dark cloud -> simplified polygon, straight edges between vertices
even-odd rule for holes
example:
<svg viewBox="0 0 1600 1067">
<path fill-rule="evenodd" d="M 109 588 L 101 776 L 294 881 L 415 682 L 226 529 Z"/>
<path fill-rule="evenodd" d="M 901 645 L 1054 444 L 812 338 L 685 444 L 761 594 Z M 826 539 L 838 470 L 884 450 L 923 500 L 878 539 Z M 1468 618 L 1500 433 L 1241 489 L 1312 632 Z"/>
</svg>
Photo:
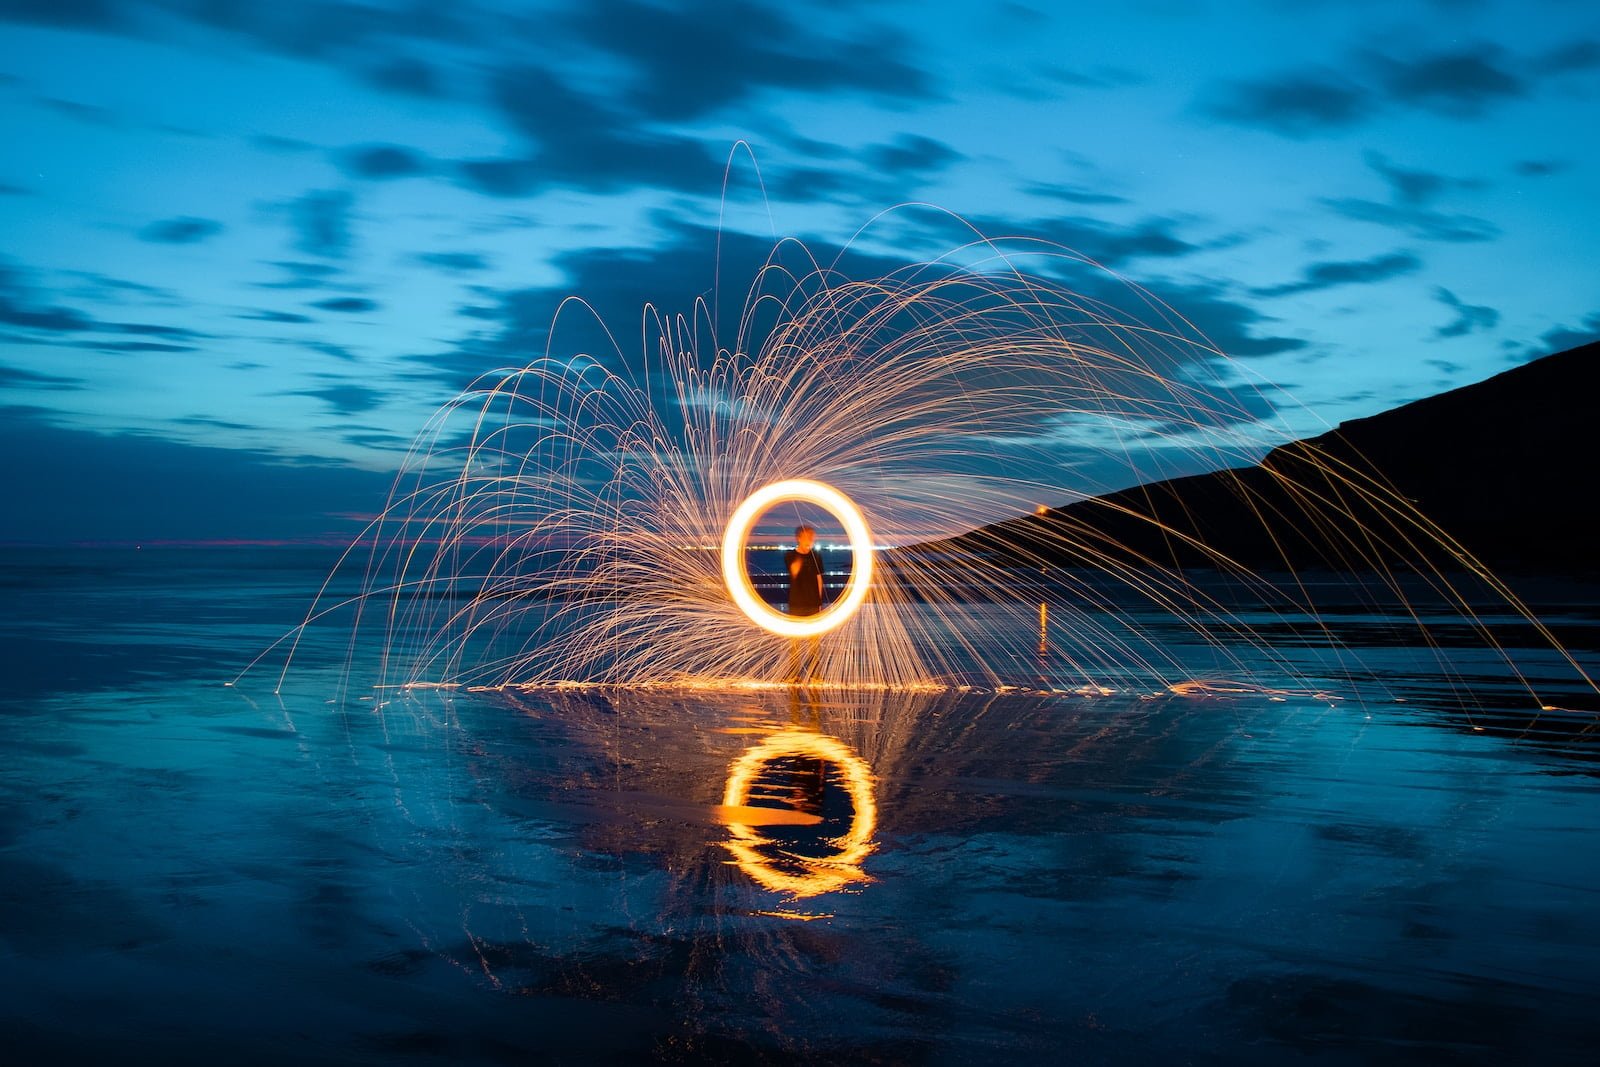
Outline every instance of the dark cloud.
<svg viewBox="0 0 1600 1067">
<path fill-rule="evenodd" d="M 273 309 L 257 309 L 235 316 L 242 319 L 287 324 L 305 324 L 316 321 L 309 316 L 303 314 L 286 312 Z"/>
<path fill-rule="evenodd" d="M 290 202 L 288 206 L 291 221 L 296 234 L 295 248 L 304 253 L 329 258 L 341 258 L 349 252 L 351 245 L 349 221 L 354 198 L 350 192 L 337 190 L 315 190 Z"/>
<path fill-rule="evenodd" d="M 1370 91 L 1341 76 L 1323 72 L 1313 74 L 1295 73 L 1259 80 L 1228 83 L 1210 92 L 1201 102 L 1200 110 L 1211 117 L 1234 124 L 1259 127 L 1291 137 L 1300 137 L 1353 126 L 1369 117 L 1377 107 Z"/>
<path fill-rule="evenodd" d="M 412 443 L 411 439 L 395 434 L 364 428 L 348 430 L 340 434 L 340 439 L 344 442 L 358 447 L 382 451 L 405 453 L 411 448 Z"/>
<path fill-rule="evenodd" d="M 1585 316 L 1577 326 L 1560 325 L 1541 335 L 1540 344 L 1528 353 L 1528 358 L 1534 358 L 1568 350 L 1600 340 L 1600 310 Z"/>
<path fill-rule="evenodd" d="M 140 239 L 148 242 L 174 244 L 188 244 L 197 243 L 223 231 L 223 224 L 215 220 L 186 216 L 152 222 L 137 232 Z"/>
<path fill-rule="evenodd" d="M 1344 73 L 1289 71 L 1256 80 L 1228 82 L 1201 93 L 1198 111 L 1226 122 L 1263 128 L 1296 138 L 1353 127 L 1387 108 L 1413 108 L 1460 119 L 1475 119 L 1499 103 L 1531 95 L 1542 78 L 1600 67 L 1600 42 L 1582 39 L 1535 57 L 1517 58 L 1492 43 L 1476 43 L 1449 50 L 1403 58 L 1372 51 L 1351 59 L 1349 70 Z"/>
<path fill-rule="evenodd" d="M 303 140 L 270 134 L 257 134 L 249 138 L 252 144 L 267 151 L 287 153 L 292 152 L 302 152 L 314 149 L 316 145 Z"/>
<path fill-rule="evenodd" d="M 1388 97 L 1398 102 L 1452 116 L 1469 118 L 1479 116 L 1492 104 L 1504 99 L 1524 96 L 1529 90 L 1529 84 L 1510 69 L 1504 51 L 1496 46 L 1485 45 L 1467 49 L 1442 53 L 1410 61 L 1379 58 L 1380 78 Z"/>
<path fill-rule="evenodd" d="M 432 167 L 424 155 L 412 149 L 394 145 L 376 145 L 348 150 L 340 155 L 340 165 L 346 173 L 356 177 L 368 179 L 386 179 L 415 176 L 427 173 Z"/>
<path fill-rule="evenodd" d="M 260 428 L 250 425 L 206 415 L 194 414 L 192 415 L 175 417 L 168 420 L 175 424 L 185 426 L 194 426 L 239 431 L 252 431 Z"/>
<path fill-rule="evenodd" d="M 85 382 L 81 378 L 61 376 L 38 372 L 12 366 L 0 364 L 0 389 L 27 389 L 53 391 L 70 391 L 84 388 Z"/>
<path fill-rule="evenodd" d="M 660 122 L 699 119 L 768 89 L 790 89 L 807 93 L 860 92 L 892 99 L 925 99 L 933 95 L 929 77 L 909 61 L 910 41 L 893 31 L 867 29 L 855 40 L 838 40 L 812 27 L 829 25 L 829 19 L 796 21 L 785 8 L 760 6 L 741 0 L 686 0 L 672 10 L 637 0 L 589 0 L 567 22 L 591 47 L 622 59 L 632 71 L 627 103 L 638 114 Z"/>
<path fill-rule="evenodd" d="M 506 365 L 520 365 L 547 348 L 553 312 L 564 296 L 575 292 L 591 303 L 625 346 L 629 337 L 637 338 L 642 307 L 648 300 L 665 314 L 690 313 L 699 297 L 711 304 L 704 313 L 720 315 L 722 335 L 733 336 L 746 287 L 773 249 L 770 239 L 730 232 L 722 234 L 720 265 L 724 299 L 715 300 L 718 236 L 716 230 L 676 221 L 667 225 L 665 243 L 650 249 L 595 249 L 569 253 L 557 259 L 565 277 L 559 285 L 494 293 L 494 306 L 474 305 L 469 318 L 488 327 L 473 330 L 450 350 L 408 357 L 418 377 L 461 389 L 480 374 Z M 1151 288 L 1193 325 L 1170 323 L 1172 331 L 1186 335 L 1198 328 L 1222 351 L 1237 356 L 1261 357 L 1304 349 L 1308 342 L 1261 329 L 1272 320 L 1254 308 L 1226 298 L 1219 287 L 1166 284 Z M 1108 274 L 1074 263 L 1061 279 L 1090 302 L 1098 301 L 1137 321 L 1149 321 L 1153 305 Z M 807 251 L 845 277 L 876 278 L 907 269 L 910 259 L 842 249 L 814 242 Z M 584 351 L 603 359 L 638 357 L 626 348 L 618 358 L 608 337 L 581 312 L 563 317 L 557 353 Z M 779 262 L 802 277 L 813 269 L 809 258 L 790 244 L 779 250 Z M 1259 412 L 1261 400 L 1241 398 L 1235 408 Z M 676 400 L 664 397 L 659 403 L 670 409 Z M 889 243 L 906 247 L 896 232 Z"/>
<path fill-rule="evenodd" d="M 304 340 L 297 343 L 305 349 L 348 362 L 355 362 L 358 358 L 354 351 L 345 346 L 331 342 L 316 340 Z"/>
<path fill-rule="evenodd" d="M 391 476 L 334 465 L 308 457 L 287 458 L 262 452 L 193 445 L 137 433 L 104 434 L 60 427 L 44 409 L 12 405 L 0 420 L 0 463 L 7 471 L 7 492 L 33 505 L 0 510 L 0 541 L 54 543 L 113 541 L 302 538 L 325 536 L 346 541 L 361 525 L 337 516 L 379 510 L 390 486 Z"/>
<path fill-rule="evenodd" d="M 1382 202 L 1359 198 L 1325 198 L 1321 202 L 1342 217 L 1398 229 L 1420 239 L 1456 243 L 1490 240 L 1500 235 L 1499 228 L 1489 221 L 1469 215 L 1441 211 L 1434 204 L 1448 192 L 1454 190 L 1474 191 L 1484 188 L 1484 183 L 1478 179 L 1458 178 L 1433 172 L 1398 166 L 1379 153 L 1367 153 L 1366 162 L 1389 186 L 1389 202 Z"/>
<path fill-rule="evenodd" d="M 323 310 L 344 313 L 362 313 L 376 310 L 379 306 L 377 302 L 367 298 L 359 297 L 333 297 L 327 299 L 316 301 L 313 306 Z"/>
<path fill-rule="evenodd" d="M 149 323 L 102 322 L 95 325 L 97 330 L 140 336 L 154 336 L 172 339 L 204 339 L 207 335 L 186 327 Z"/>
<path fill-rule="evenodd" d="M 1178 235 L 1179 220 L 1153 216 L 1122 227 L 1086 217 L 1057 217 L 1023 222 L 1013 219 L 979 216 L 960 218 L 941 213 L 902 221 L 907 237 L 919 249 L 935 255 L 950 247 L 978 240 L 978 234 L 1025 233 L 1045 243 L 1061 247 L 1103 267 L 1120 268 L 1135 260 L 1178 258 L 1198 251 L 1200 246 Z"/>
<path fill-rule="evenodd" d="M 257 3 L 250 0 L 163 0 L 166 10 L 212 29 L 235 34 L 269 51 L 339 63 L 371 53 L 386 51 L 401 41 L 466 42 L 476 38 L 466 6 L 417 2 L 383 5 L 337 0 L 303 0 L 299 2 Z"/>
<path fill-rule="evenodd" d="M 904 134 L 887 144 L 872 146 L 865 154 L 865 159 L 870 167 L 891 177 L 914 176 L 940 171 L 965 158 L 963 154 L 941 141 L 919 135 Z"/>
<path fill-rule="evenodd" d="M 40 97 L 39 103 L 62 115 L 90 125 L 110 128 L 118 125 L 119 121 L 116 115 L 107 108 L 59 98 Z"/>
<path fill-rule="evenodd" d="M 1561 172 L 1569 167 L 1568 162 L 1555 160 L 1522 160 L 1515 164 L 1514 169 L 1517 174 L 1528 177 L 1545 177 Z"/>
<path fill-rule="evenodd" d="M 110 29 L 123 24 L 117 0 L 0 0 L 0 20 L 73 28 Z"/>
<path fill-rule="evenodd" d="M 1435 289 L 1435 298 L 1455 312 L 1455 317 L 1451 322 L 1437 329 L 1433 335 L 1437 338 L 1450 338 L 1462 336 L 1480 330 L 1490 330 L 1498 324 L 1501 314 L 1494 308 L 1483 305 L 1471 305 L 1463 302 L 1447 288 L 1439 287 Z"/>
<path fill-rule="evenodd" d="M 450 273 L 466 273 L 488 270 L 490 265 L 485 256 L 479 253 L 459 252 L 424 252 L 416 255 L 415 259 L 421 264 Z"/>
<path fill-rule="evenodd" d="M 1453 243 L 1466 243 L 1493 240 L 1501 234 L 1499 227 L 1484 219 L 1469 215 L 1446 213 L 1431 209 L 1379 202 L 1360 198 L 1325 198 L 1320 202 L 1340 216 L 1357 221 L 1367 222 L 1400 230 L 1420 239 Z"/>
<path fill-rule="evenodd" d="M 821 167 L 806 165 L 764 169 L 764 193 L 770 200 L 803 203 L 822 201 L 879 204 L 909 199 L 935 175 L 963 159 L 964 155 L 939 140 L 906 133 L 889 142 L 872 144 L 853 150 L 839 150 L 851 163 Z M 730 188 L 730 196 L 740 195 L 740 188 Z"/>
<path fill-rule="evenodd" d="M 74 270 L 67 273 L 80 280 L 78 288 L 88 297 L 104 301 L 121 301 L 130 293 L 147 302 L 171 304 L 175 305 L 181 302 L 176 291 L 132 280 L 114 277 L 91 271 Z"/>
<path fill-rule="evenodd" d="M 395 57 L 365 70 L 364 75 L 369 84 L 386 91 L 423 97 L 436 97 L 442 95 L 442 87 L 435 69 L 432 65 L 416 57 Z"/>
<path fill-rule="evenodd" d="M 1255 296 L 1276 297 L 1320 290 L 1349 284 L 1372 284 L 1417 271 L 1423 266 L 1421 260 L 1409 252 L 1397 252 L 1357 261 L 1331 261 L 1312 264 L 1304 268 L 1300 281 L 1252 290 Z"/>
<path fill-rule="evenodd" d="M 1591 38 L 1573 42 L 1550 51 L 1537 58 L 1532 65 L 1540 74 L 1553 75 L 1600 68 L 1600 42 Z"/>
<path fill-rule="evenodd" d="M 1025 191 L 1033 195 L 1059 200 L 1069 203 L 1090 206 L 1120 204 L 1128 202 L 1125 197 L 1076 185 L 1049 183 L 1033 183 L 1026 187 Z"/>
<path fill-rule="evenodd" d="M 0 259 L 0 324 L 30 330 L 51 333 L 68 333 L 89 330 L 95 325 L 92 317 L 76 309 L 59 306 L 39 306 L 36 296 L 25 283 L 22 272 Z"/>
<path fill-rule="evenodd" d="M 70 334 L 95 332 L 164 338 L 168 341 L 199 339 L 205 335 L 186 327 L 154 323 L 103 321 L 75 308 L 47 304 L 28 282 L 23 271 L 0 259 L 0 324 L 45 334 Z M 94 341 L 80 345 L 107 351 L 134 351 L 133 345 L 151 342 L 116 342 Z M 120 284 L 142 288 L 138 283 L 118 283 L 116 279 L 80 272 L 70 272 L 91 282 L 91 288 Z"/>
<path fill-rule="evenodd" d="M 194 346 L 154 341 L 96 341 L 77 342 L 75 346 L 107 353 L 176 353 L 197 351 Z"/>
<path fill-rule="evenodd" d="M 289 392 L 283 395 L 312 397 L 324 401 L 332 411 L 340 415 L 354 415 L 377 409 L 388 396 L 383 392 L 358 383 L 342 382 L 317 388 Z"/>
<path fill-rule="evenodd" d="M 1451 189 L 1477 190 L 1483 188 L 1483 182 L 1475 179 L 1462 179 L 1424 170 L 1408 169 L 1392 163 L 1380 153 L 1368 153 L 1365 160 L 1391 187 L 1393 200 L 1398 204 L 1412 206 L 1429 204 Z"/>
<path fill-rule="evenodd" d="M 533 155 L 464 161 L 458 168 L 468 186 L 495 196 L 525 196 L 549 187 L 566 187 L 598 192 L 613 192 L 641 186 L 700 192 L 718 187 L 724 163 L 699 141 L 682 135 L 657 133 L 640 127 L 632 117 L 597 98 L 575 91 L 545 68 L 521 67 L 499 71 L 491 83 L 495 102 L 506 119 L 537 148 Z"/>
<path fill-rule="evenodd" d="M 297 261 L 273 261 L 269 264 L 284 272 L 286 277 L 274 282 L 256 283 L 262 288 L 285 289 L 314 289 L 323 287 L 333 277 L 341 273 L 341 268 L 332 264 Z"/>
</svg>

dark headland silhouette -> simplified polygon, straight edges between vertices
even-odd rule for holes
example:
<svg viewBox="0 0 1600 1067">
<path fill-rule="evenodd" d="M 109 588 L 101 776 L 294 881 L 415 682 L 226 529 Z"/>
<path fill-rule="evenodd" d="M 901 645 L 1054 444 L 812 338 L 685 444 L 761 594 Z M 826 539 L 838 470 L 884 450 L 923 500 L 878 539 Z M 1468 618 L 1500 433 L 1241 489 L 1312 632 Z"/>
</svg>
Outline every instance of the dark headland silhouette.
<svg viewBox="0 0 1600 1067">
<path fill-rule="evenodd" d="M 1444 392 L 1273 450 L 1256 466 L 1156 482 L 989 526 L 923 549 L 956 548 L 1017 565 L 1094 566 L 1096 561 L 1183 568 L 1239 566 L 1256 570 L 1321 568 L 1354 571 L 1404 564 L 1453 565 L 1432 535 L 1440 530 L 1488 567 L 1526 572 L 1595 574 L 1600 569 L 1600 352 L 1600 341 L 1529 362 L 1475 384 Z"/>
</svg>

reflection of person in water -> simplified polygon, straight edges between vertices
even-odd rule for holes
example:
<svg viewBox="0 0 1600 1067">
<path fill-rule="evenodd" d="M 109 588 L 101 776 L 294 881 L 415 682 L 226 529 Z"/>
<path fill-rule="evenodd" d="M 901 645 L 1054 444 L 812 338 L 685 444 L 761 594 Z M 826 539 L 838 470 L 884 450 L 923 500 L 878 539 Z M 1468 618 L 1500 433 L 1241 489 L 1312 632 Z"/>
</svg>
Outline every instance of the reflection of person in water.
<svg viewBox="0 0 1600 1067">
<path fill-rule="evenodd" d="M 801 525 L 795 529 L 796 549 L 786 553 L 785 560 L 790 579 L 788 598 L 788 614 L 792 616 L 814 616 L 821 611 L 824 598 L 823 573 L 819 557 L 814 548 L 815 529 L 808 525 Z M 791 652 L 791 680 L 798 683 L 818 680 L 820 661 L 820 638 L 794 639 Z"/>
</svg>

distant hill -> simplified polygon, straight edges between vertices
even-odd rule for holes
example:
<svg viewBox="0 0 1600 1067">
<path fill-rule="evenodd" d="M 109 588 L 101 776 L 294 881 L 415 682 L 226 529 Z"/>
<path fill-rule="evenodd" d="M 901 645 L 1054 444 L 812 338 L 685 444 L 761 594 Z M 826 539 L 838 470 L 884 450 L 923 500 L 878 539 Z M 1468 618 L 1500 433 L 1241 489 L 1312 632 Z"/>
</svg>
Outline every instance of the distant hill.
<svg viewBox="0 0 1600 1067">
<path fill-rule="evenodd" d="M 1542 571 L 1600 572 L 1600 342 L 1538 359 L 1485 380 L 1342 425 L 1330 432 L 1275 449 L 1257 466 L 1147 484 L 980 529 L 925 549 L 956 548 L 1020 564 L 1214 566 L 1230 561 L 1252 569 L 1325 567 L 1351 570 L 1422 561 L 1448 566 L 1455 562 L 1440 533 L 1492 567 Z"/>
</svg>

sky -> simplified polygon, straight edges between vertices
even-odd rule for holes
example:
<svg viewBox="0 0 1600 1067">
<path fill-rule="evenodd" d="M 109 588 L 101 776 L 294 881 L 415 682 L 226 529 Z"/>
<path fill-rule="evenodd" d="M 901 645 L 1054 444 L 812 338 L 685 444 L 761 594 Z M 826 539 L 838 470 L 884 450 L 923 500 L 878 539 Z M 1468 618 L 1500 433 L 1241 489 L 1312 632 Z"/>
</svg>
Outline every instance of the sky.
<svg viewBox="0 0 1600 1067">
<path fill-rule="evenodd" d="M 1110 4 L 600 0 L 378 4 L 328 0 L 0 0 L 0 403 L 0 473 L 8 502 L 0 543 L 338 542 L 378 507 L 407 446 L 431 414 L 480 373 L 533 359 L 563 296 L 587 296 L 610 322 L 636 325 L 644 302 L 685 310 L 711 283 L 718 226 L 737 248 L 794 235 L 819 251 L 854 245 L 881 263 L 938 257 L 953 241 L 946 214 L 896 205 L 934 204 L 988 233 L 1056 240 L 1152 290 L 1262 379 L 1282 385 L 1313 419 L 1273 423 L 1310 434 L 1600 337 L 1600 291 L 1593 253 L 1600 217 L 1600 8 L 1587 1 L 1140 0 Z"/>
</svg>

